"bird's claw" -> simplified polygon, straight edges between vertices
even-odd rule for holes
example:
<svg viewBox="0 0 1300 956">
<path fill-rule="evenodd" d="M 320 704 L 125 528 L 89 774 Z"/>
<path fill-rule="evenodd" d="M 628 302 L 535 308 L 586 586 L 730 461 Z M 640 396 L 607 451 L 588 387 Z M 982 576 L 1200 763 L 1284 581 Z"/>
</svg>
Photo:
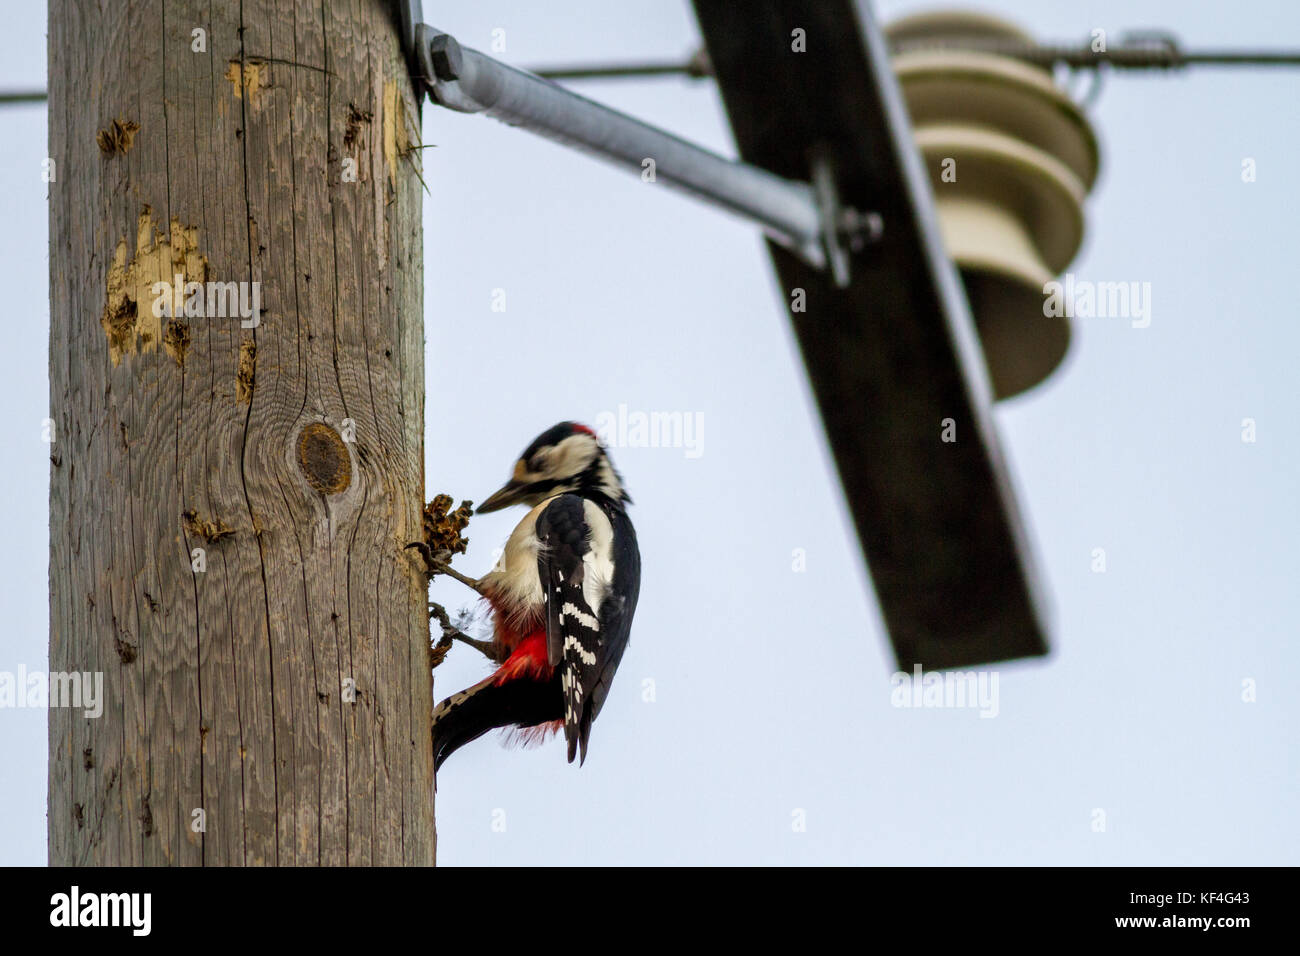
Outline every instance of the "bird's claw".
<svg viewBox="0 0 1300 956">
<path fill-rule="evenodd" d="M 432 551 L 426 542 L 416 541 L 406 545 L 404 549 L 415 549 L 419 551 L 425 563 L 426 570 L 430 578 L 438 574 L 443 574 L 453 578 L 469 587 L 484 597 L 488 597 L 480 581 L 465 575 L 451 567 L 449 563 L 443 560 Z"/>
<path fill-rule="evenodd" d="M 452 645 L 453 641 L 451 636 L 446 634 L 435 644 L 431 645 L 429 650 L 430 668 L 435 669 L 443 663 Z"/>
</svg>

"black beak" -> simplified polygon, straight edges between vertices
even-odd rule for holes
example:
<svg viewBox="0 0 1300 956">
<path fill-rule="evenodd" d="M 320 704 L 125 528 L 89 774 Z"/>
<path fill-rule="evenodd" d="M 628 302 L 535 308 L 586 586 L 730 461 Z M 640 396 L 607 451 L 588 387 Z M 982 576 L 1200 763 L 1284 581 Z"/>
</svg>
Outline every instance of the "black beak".
<svg viewBox="0 0 1300 956">
<path fill-rule="evenodd" d="M 484 514 L 500 510 L 522 500 L 525 496 L 527 487 L 525 483 L 512 480 L 493 494 L 476 509 L 476 514 Z"/>
</svg>

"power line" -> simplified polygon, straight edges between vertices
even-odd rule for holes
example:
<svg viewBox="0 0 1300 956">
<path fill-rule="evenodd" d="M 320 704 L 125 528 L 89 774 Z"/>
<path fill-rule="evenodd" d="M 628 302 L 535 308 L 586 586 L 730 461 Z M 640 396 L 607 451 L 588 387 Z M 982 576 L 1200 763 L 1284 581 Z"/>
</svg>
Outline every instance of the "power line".
<svg viewBox="0 0 1300 956">
<path fill-rule="evenodd" d="M 1123 69 L 1174 69 L 1197 65 L 1240 66 L 1300 66 L 1300 50 L 1184 50 L 1173 35 L 1160 31 L 1144 32 L 1124 34 L 1118 44 L 1103 50 L 1094 50 L 1091 44 L 1041 44 L 993 39 L 966 38 L 950 41 L 922 40 L 902 41 L 891 44 L 891 54 L 927 50 L 953 50 L 983 52 L 1022 60 L 1043 66 L 1063 65 L 1078 69 L 1097 69 L 1106 66 Z M 532 70 L 538 75 L 552 80 L 664 76 L 709 77 L 713 71 L 702 49 L 687 60 L 621 64 L 556 66 Z"/>
<path fill-rule="evenodd" d="M 1139 35 L 1126 35 L 1117 46 L 1095 51 L 1090 44 L 1083 45 L 1037 44 L 997 39 L 983 40 L 971 38 L 958 42 L 924 41 L 901 42 L 893 46 L 894 53 L 928 50 L 957 50 L 988 53 L 1022 60 L 1042 66 L 1064 65 L 1076 69 L 1096 69 L 1105 66 L 1124 69 L 1173 69 L 1196 65 L 1245 66 L 1300 66 L 1300 51 L 1268 50 L 1210 50 L 1184 51 L 1173 36 L 1165 33 L 1146 33 Z"/>
<path fill-rule="evenodd" d="M 1043 44 L 969 38 L 950 42 L 927 40 L 896 42 L 891 47 L 892 53 L 926 50 L 955 50 L 981 52 L 1010 57 L 1043 66 L 1063 65 L 1075 69 L 1099 69 L 1105 66 L 1117 69 L 1177 69 L 1193 66 L 1300 66 L 1300 50 L 1234 50 L 1212 49 L 1184 51 L 1173 36 L 1165 33 L 1155 33 L 1139 37 L 1128 35 L 1117 45 L 1102 51 L 1093 50 L 1091 45 Z M 700 49 L 685 60 L 646 61 L 617 64 L 583 64 L 546 66 L 528 71 L 551 80 L 621 79 L 679 76 L 694 79 L 712 78 L 713 71 L 705 49 Z M 48 98 L 44 90 L 0 92 L 0 105 L 43 102 Z"/>
</svg>

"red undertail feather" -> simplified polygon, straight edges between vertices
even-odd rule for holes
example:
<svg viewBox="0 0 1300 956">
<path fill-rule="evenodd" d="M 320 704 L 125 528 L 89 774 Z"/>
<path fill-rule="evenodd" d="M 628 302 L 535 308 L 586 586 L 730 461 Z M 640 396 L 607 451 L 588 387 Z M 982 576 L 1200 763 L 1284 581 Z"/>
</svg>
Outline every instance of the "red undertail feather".
<svg viewBox="0 0 1300 956">
<path fill-rule="evenodd" d="M 527 727 L 512 727 L 506 728 L 502 736 L 502 745 L 508 747 L 532 748 L 539 745 L 552 736 L 563 730 L 563 720 L 559 719 Z"/>
<path fill-rule="evenodd" d="M 551 679 L 553 671 L 548 658 L 547 638 L 545 628 L 531 631 L 517 643 L 509 657 L 494 675 L 494 683 L 499 686 L 505 682 L 522 678 L 542 681 Z"/>
<path fill-rule="evenodd" d="M 546 633 L 544 627 L 533 631 L 519 640 L 510 656 L 494 675 L 494 683 L 499 686 L 511 680 L 524 679 L 544 681 L 552 677 L 553 669 L 549 664 Z M 502 741 L 505 746 L 535 747 L 563 728 L 563 720 L 555 720 L 531 726 L 506 728 Z"/>
</svg>

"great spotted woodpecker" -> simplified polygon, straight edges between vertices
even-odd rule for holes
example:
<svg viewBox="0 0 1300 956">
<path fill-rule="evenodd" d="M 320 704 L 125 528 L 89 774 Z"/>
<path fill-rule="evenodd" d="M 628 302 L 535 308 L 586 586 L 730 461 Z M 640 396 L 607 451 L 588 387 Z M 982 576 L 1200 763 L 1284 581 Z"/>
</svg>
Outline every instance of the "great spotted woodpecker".
<svg viewBox="0 0 1300 956">
<path fill-rule="evenodd" d="M 570 763 L 578 753 L 585 763 L 591 724 L 600 711 L 627 643 L 639 592 L 640 556 L 634 528 L 625 510 L 630 501 L 604 447 L 589 427 L 565 421 L 540 434 L 522 453 L 510 481 L 476 509 L 480 514 L 523 503 L 531 509 L 510 535 L 498 565 L 477 582 L 443 566 L 436 568 L 475 588 L 491 605 L 495 635 L 486 653 L 501 665 L 490 677 L 441 702 L 433 713 L 432 736 L 436 768 L 456 749 L 498 727 L 517 727 L 531 734 L 563 729 Z"/>
</svg>

